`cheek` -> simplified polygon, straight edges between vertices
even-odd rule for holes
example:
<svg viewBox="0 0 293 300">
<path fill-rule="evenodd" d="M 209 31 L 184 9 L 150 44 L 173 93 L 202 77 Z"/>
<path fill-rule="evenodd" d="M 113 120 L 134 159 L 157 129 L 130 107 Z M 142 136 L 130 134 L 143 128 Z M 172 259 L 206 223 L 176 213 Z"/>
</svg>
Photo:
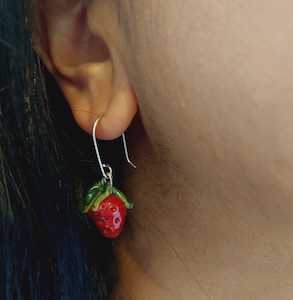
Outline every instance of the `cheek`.
<svg viewBox="0 0 293 300">
<path fill-rule="evenodd" d="M 154 13 L 138 10 L 138 18 L 127 22 L 135 30 L 128 34 L 125 30 L 125 38 L 128 42 L 128 63 L 130 77 L 140 99 L 141 110 L 147 130 L 154 143 L 164 145 L 173 161 L 187 174 L 203 182 L 228 182 L 243 181 L 244 176 L 247 185 L 257 185 L 265 190 L 268 185 L 285 185 L 288 190 L 293 173 L 293 120 L 292 115 L 293 103 L 292 99 L 293 91 L 293 19 L 291 15 L 293 5 L 291 1 L 280 1 L 222 1 L 221 5 L 204 1 L 197 1 L 195 10 L 194 1 L 187 1 L 175 10 L 177 1 L 171 1 L 164 7 Z"/>
</svg>

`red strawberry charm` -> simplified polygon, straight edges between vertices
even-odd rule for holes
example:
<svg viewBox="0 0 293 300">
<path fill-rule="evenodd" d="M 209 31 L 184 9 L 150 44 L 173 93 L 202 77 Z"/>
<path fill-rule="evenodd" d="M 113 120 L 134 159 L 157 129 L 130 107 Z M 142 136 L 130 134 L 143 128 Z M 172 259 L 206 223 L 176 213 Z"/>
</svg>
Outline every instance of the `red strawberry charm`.
<svg viewBox="0 0 293 300">
<path fill-rule="evenodd" d="M 101 202 L 97 210 L 91 209 L 87 213 L 90 219 L 94 221 L 94 222 L 101 232 L 104 237 L 112 239 L 117 238 L 120 234 L 124 226 L 126 218 L 127 213 L 127 209 L 122 200 L 112 193 L 110 196 L 109 196 Z"/>
<path fill-rule="evenodd" d="M 133 204 L 129 202 L 125 195 L 122 192 L 108 184 L 106 180 L 102 180 L 102 181 L 93 186 L 89 191 L 86 198 L 84 211 L 87 215 L 95 224 L 100 231 L 103 236 L 110 239 L 114 239 L 118 237 L 122 231 L 126 220 L 127 210 L 133 208 Z"/>
</svg>

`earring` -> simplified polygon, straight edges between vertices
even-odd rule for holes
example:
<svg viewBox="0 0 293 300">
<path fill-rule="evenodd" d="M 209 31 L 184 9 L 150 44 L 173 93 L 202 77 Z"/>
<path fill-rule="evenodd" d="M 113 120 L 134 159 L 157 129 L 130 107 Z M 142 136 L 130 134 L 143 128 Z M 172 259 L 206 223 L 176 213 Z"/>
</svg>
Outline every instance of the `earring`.
<svg viewBox="0 0 293 300">
<path fill-rule="evenodd" d="M 83 212 L 85 214 L 93 221 L 104 237 L 112 239 L 117 238 L 121 233 L 124 226 L 128 209 L 132 209 L 133 205 L 122 192 L 113 186 L 113 174 L 111 166 L 102 162 L 96 139 L 96 129 L 102 117 L 99 117 L 94 124 L 92 134 L 95 150 L 101 172 L 103 176 L 102 180 L 94 184 L 89 190 L 85 198 Z M 127 146 L 125 134 L 123 132 L 122 137 L 125 155 L 127 161 L 132 167 L 136 168 L 135 164 L 130 161 Z"/>
</svg>

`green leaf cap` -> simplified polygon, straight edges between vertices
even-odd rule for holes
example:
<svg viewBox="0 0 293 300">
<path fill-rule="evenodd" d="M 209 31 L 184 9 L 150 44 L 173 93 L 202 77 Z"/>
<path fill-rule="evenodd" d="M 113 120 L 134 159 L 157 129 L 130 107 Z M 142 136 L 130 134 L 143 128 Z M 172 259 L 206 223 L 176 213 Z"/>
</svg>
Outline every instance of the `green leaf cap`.
<svg viewBox="0 0 293 300">
<path fill-rule="evenodd" d="M 87 213 L 92 208 L 96 210 L 104 199 L 106 199 L 109 195 L 113 194 L 115 195 L 122 200 L 127 209 L 131 209 L 135 206 L 131 203 L 125 195 L 125 194 L 116 188 L 111 186 L 104 177 L 100 182 L 96 183 L 91 187 L 86 196 L 84 202 L 84 206 L 82 210 L 83 213 Z"/>
</svg>

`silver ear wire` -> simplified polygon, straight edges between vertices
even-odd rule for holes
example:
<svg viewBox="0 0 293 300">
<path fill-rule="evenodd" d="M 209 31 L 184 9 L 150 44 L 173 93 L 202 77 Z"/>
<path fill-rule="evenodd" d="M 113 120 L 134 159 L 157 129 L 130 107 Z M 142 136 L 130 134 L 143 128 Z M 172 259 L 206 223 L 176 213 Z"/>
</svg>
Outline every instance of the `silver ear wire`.
<svg viewBox="0 0 293 300">
<path fill-rule="evenodd" d="M 125 133 L 123 133 L 122 136 L 123 143 L 125 155 L 127 162 L 134 168 L 136 168 L 136 165 L 131 161 L 129 157 L 127 144 L 126 139 Z"/>
<path fill-rule="evenodd" d="M 103 177 L 110 181 L 112 185 L 113 176 L 112 178 L 112 168 L 108 164 L 104 164 L 102 161 L 100 153 L 98 148 L 96 136 L 96 129 L 102 117 L 99 117 L 95 122 L 93 127 L 92 134 L 94 146 L 97 157 L 99 164 Z M 125 135 L 123 132 L 122 137 L 125 155 L 127 161 L 132 167 L 136 168 L 136 166 L 129 158 L 129 156 L 127 144 Z M 109 171 L 110 172 L 106 172 L 105 169 L 108 169 Z"/>
</svg>

